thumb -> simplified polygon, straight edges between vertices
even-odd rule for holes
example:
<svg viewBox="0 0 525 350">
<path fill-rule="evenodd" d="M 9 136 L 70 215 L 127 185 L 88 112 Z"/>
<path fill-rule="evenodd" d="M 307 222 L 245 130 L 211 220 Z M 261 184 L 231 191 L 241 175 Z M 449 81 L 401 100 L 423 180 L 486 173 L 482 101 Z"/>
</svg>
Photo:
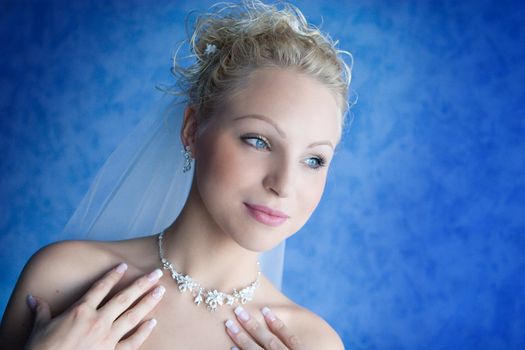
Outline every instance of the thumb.
<svg viewBox="0 0 525 350">
<path fill-rule="evenodd" d="M 51 315 L 49 305 L 43 300 L 39 298 L 32 296 L 30 293 L 27 297 L 27 302 L 30 308 L 34 311 L 35 315 L 34 326 L 40 326 L 48 323 L 51 318 Z"/>
</svg>

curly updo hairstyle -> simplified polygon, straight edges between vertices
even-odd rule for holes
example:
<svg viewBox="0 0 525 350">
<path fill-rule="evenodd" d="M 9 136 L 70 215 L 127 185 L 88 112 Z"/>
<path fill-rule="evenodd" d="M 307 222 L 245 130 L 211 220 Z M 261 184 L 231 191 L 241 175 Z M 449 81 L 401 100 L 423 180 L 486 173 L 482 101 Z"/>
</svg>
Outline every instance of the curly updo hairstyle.
<svg viewBox="0 0 525 350">
<path fill-rule="evenodd" d="M 334 93 L 341 112 L 342 129 L 345 125 L 347 113 L 350 107 L 349 98 L 349 88 L 351 77 L 352 55 L 347 51 L 336 49 L 338 42 L 333 40 L 314 26 L 308 24 L 304 16 L 298 8 L 288 3 L 279 3 L 275 5 L 265 4 L 257 0 L 245 0 L 238 4 L 220 3 L 212 6 L 209 12 L 197 16 L 187 42 L 195 62 L 187 67 L 181 65 L 176 53 L 173 58 L 172 72 L 177 80 L 177 87 L 170 92 L 185 96 L 188 104 L 194 107 L 201 122 L 205 122 L 214 112 L 221 102 L 240 88 L 252 72 L 258 68 L 275 67 L 289 68 L 308 75 L 323 83 Z M 343 58 L 344 54 L 350 60 L 348 65 Z"/>
</svg>

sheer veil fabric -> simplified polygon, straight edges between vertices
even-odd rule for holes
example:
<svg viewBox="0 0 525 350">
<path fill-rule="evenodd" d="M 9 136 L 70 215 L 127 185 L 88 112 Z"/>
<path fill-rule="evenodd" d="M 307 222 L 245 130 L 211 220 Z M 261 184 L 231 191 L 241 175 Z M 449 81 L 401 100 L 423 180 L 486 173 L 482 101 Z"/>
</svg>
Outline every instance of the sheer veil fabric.
<svg viewBox="0 0 525 350">
<path fill-rule="evenodd" d="M 158 233 L 169 226 L 177 217 L 182 209 L 189 193 L 194 170 L 182 173 L 184 160 L 182 152 L 183 148 L 180 138 L 180 132 L 185 104 L 181 102 L 173 102 L 173 96 L 163 96 L 153 113 L 147 114 L 109 157 L 97 174 L 90 187 L 64 228 L 61 235 L 65 238 L 78 238 L 104 240 L 118 240 Z M 261 272 L 281 291 L 285 245 L 284 241 L 272 249 L 260 254 Z"/>
</svg>

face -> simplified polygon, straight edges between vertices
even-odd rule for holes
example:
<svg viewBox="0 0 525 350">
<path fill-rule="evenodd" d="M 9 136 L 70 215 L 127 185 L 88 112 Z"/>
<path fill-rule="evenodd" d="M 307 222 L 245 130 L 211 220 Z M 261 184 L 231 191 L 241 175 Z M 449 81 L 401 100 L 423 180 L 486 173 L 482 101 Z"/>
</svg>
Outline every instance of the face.
<svg viewBox="0 0 525 350">
<path fill-rule="evenodd" d="M 328 168 L 341 133 L 340 111 L 333 93 L 321 83 L 308 76 L 293 71 L 280 68 L 260 68 L 252 73 L 241 91 L 230 97 L 207 125 L 197 131 L 194 141 L 195 175 L 194 181 L 203 205 L 217 226 L 240 245 L 252 251 L 267 251 L 296 232 L 304 225 L 319 203 L 325 186 Z"/>
</svg>

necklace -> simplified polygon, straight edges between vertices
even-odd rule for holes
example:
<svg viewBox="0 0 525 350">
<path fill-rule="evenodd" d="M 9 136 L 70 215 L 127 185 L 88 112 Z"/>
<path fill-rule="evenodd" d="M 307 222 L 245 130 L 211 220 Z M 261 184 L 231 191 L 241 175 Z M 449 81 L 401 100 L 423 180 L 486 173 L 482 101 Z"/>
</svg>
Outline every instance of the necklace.
<svg viewBox="0 0 525 350">
<path fill-rule="evenodd" d="M 204 301 L 207 306 L 207 309 L 212 312 L 217 310 L 219 306 L 223 305 L 226 300 L 226 305 L 232 305 L 235 303 L 245 304 L 253 299 L 255 290 L 260 285 L 260 274 L 261 274 L 259 260 L 257 263 L 259 269 L 256 280 L 246 287 L 238 291 L 235 288 L 231 294 L 225 293 L 220 291 L 208 289 L 203 287 L 192 279 L 189 275 L 184 275 L 176 271 L 171 262 L 164 257 L 162 245 L 164 230 L 159 233 L 158 238 L 159 256 L 164 269 L 170 270 L 172 278 L 177 282 L 179 291 L 184 292 L 191 291 L 193 296 L 195 305 L 199 305 Z M 205 294 L 206 299 L 202 298 Z"/>
</svg>

